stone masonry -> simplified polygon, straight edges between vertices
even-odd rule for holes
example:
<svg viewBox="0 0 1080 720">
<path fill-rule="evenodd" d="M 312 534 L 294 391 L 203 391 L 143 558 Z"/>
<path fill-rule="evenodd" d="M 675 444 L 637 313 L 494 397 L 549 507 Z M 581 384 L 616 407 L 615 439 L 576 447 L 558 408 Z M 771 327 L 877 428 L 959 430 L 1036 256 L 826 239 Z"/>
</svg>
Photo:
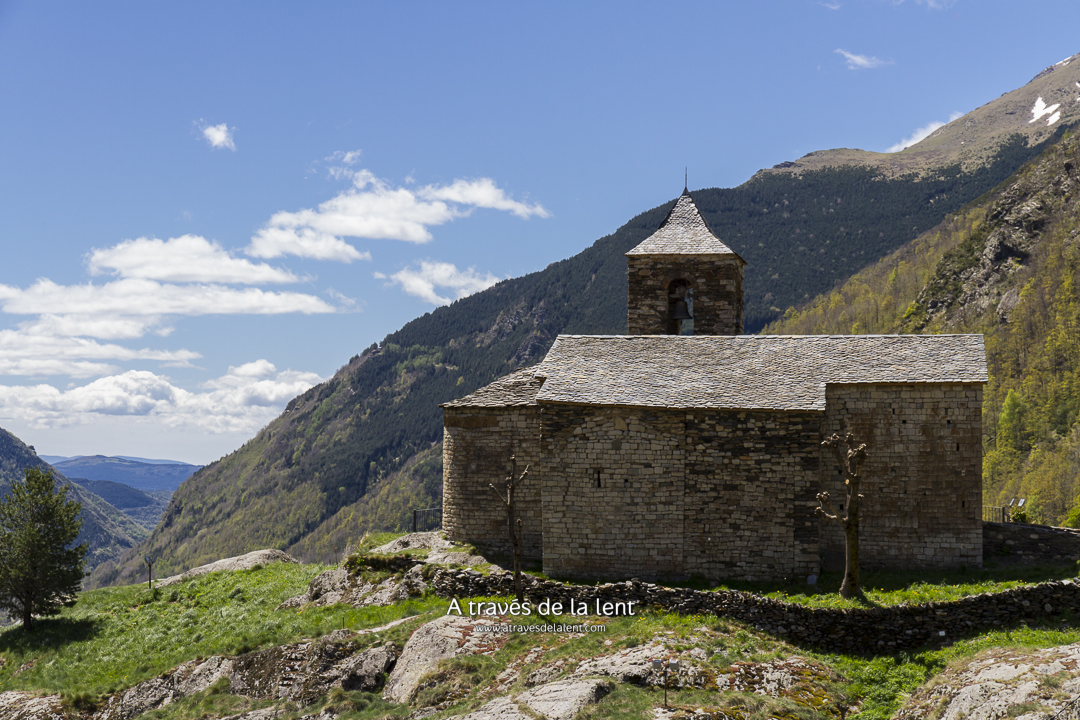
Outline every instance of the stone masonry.
<svg viewBox="0 0 1080 720">
<path fill-rule="evenodd" d="M 940 384 L 906 385 L 855 384 L 827 386 L 823 437 L 849 429 L 868 446 L 868 458 L 862 472 L 864 478 L 860 525 L 860 560 L 863 567 L 977 567 L 982 565 L 981 437 L 982 395 L 981 384 Z M 844 543 L 842 529 L 828 522 L 822 530 L 822 547 L 827 567 L 836 567 L 843 563 Z M 844 495 L 840 471 L 831 452 L 823 449 L 821 483 L 838 507 Z"/>
<path fill-rule="evenodd" d="M 693 292 L 694 335 L 740 335 L 743 331 L 743 273 L 741 258 L 730 255 L 682 256 L 655 256 L 635 255 L 628 257 L 628 333 L 632 335 L 658 335 L 677 334 L 670 313 L 669 287 L 674 280 L 686 280 Z"/>
<path fill-rule="evenodd" d="M 507 511 L 488 484 L 493 484 L 504 493 L 504 484 L 511 471 L 511 454 L 516 457 L 518 474 L 531 465 L 530 473 L 515 491 L 517 513 L 522 522 L 523 556 L 538 560 L 541 555 L 541 476 L 539 470 L 540 412 L 534 398 L 538 384 L 529 373 L 517 372 L 488 387 L 497 387 L 501 391 L 495 401 L 481 392 L 475 406 L 461 406 L 460 401 L 444 405 L 443 486 L 443 526 L 451 540 L 474 543 L 480 549 L 499 554 L 512 553 L 507 526 Z"/>
<path fill-rule="evenodd" d="M 742 336 L 742 259 L 712 232 L 685 190 L 657 231 L 628 253 L 628 336 L 559 336 L 541 364 L 515 372 L 444 406 L 444 524 L 452 539 L 508 550 L 505 510 L 487 485 L 506 478 L 511 452 L 535 468 L 519 496 L 528 556 L 541 557 L 545 572 L 554 577 L 589 579 L 701 577 L 776 580 L 798 578 L 843 566 L 844 545 L 842 529 L 815 516 L 816 493 L 827 489 L 838 506 L 846 500 L 833 454 L 820 446 L 825 437 L 848 428 L 868 446 L 860 532 L 860 556 L 863 566 L 952 568 L 981 565 L 981 398 L 987 375 L 984 343 L 980 335 Z M 673 315 L 677 287 L 692 291 L 693 336 L 679 335 Z"/>
</svg>

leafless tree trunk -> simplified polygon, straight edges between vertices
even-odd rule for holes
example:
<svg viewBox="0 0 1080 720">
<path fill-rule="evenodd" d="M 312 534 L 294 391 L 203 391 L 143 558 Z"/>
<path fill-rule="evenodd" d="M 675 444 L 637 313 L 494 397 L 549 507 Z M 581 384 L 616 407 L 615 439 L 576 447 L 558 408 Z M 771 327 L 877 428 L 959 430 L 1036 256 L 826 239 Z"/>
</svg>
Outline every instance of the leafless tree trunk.
<svg viewBox="0 0 1080 720">
<path fill-rule="evenodd" d="M 513 548 L 514 560 L 514 585 L 518 602 L 524 603 L 523 593 L 521 585 L 521 567 L 522 525 L 521 520 L 517 517 L 514 493 L 516 486 L 524 480 L 528 473 L 529 466 L 518 476 L 516 476 L 516 456 L 511 455 L 511 471 L 505 482 L 505 496 L 492 484 L 488 484 L 507 508 L 508 531 Z"/>
<path fill-rule="evenodd" d="M 846 488 L 846 515 L 842 517 L 830 503 L 828 492 L 817 493 L 819 505 L 815 512 L 828 520 L 839 522 L 845 530 L 845 574 L 840 590 L 841 596 L 847 599 L 863 595 L 859 579 L 859 515 L 860 501 L 864 496 L 859 493 L 861 478 L 858 469 L 867 456 L 865 443 L 856 446 L 854 434 L 847 432 L 843 438 L 835 434 L 822 442 L 822 446 L 832 450 L 842 471 Z"/>
</svg>

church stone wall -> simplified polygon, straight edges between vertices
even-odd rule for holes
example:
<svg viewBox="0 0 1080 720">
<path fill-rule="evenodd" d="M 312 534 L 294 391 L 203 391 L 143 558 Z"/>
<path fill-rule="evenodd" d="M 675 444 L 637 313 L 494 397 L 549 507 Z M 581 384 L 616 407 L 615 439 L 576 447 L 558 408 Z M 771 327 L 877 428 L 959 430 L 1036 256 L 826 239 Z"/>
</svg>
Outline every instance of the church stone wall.
<svg viewBox="0 0 1080 720">
<path fill-rule="evenodd" d="M 802 578 L 819 572 L 818 521 L 814 514 L 819 483 L 819 447 L 821 413 L 694 411 L 686 415 L 684 571 L 713 579 L 777 580 L 787 578 Z"/>
<path fill-rule="evenodd" d="M 670 329 L 668 290 L 669 284 L 674 280 L 682 279 L 688 281 L 693 292 L 694 335 L 738 335 L 743 333 L 743 265 L 738 258 L 728 255 L 697 255 L 691 256 L 669 255 L 628 255 L 628 335 L 653 335 L 676 334 Z"/>
<path fill-rule="evenodd" d="M 541 475 L 539 471 L 540 418 L 537 405 L 499 408 L 444 408 L 443 481 L 443 526 L 451 540 L 473 543 L 481 549 L 507 555 L 512 553 L 507 526 L 506 508 L 488 485 L 493 483 L 502 492 L 511 468 L 510 455 L 516 455 L 518 475 L 529 465 L 529 474 L 515 492 L 517 513 L 522 522 L 525 558 L 539 559 L 541 554 L 542 513 L 541 508 Z"/>
<path fill-rule="evenodd" d="M 683 450 L 680 443 L 684 430 L 683 416 L 669 411 L 548 404 L 542 410 L 543 501 L 544 525 L 543 570 L 550 575 L 563 578 L 662 578 L 682 575 L 684 501 Z"/>
<path fill-rule="evenodd" d="M 710 579 L 731 578 L 770 580 L 797 577 L 819 572 L 818 524 L 813 514 L 819 478 L 820 413 L 658 410 L 545 404 L 542 411 L 544 538 L 543 567 L 548 575 L 566 578 L 629 578 L 658 579 L 699 575 Z"/>
<path fill-rule="evenodd" d="M 973 384 L 922 384 L 900 385 L 872 384 L 836 385 L 826 388 L 827 406 L 821 438 L 843 431 L 845 421 L 858 442 L 866 442 L 869 457 L 864 464 L 860 530 L 860 563 L 861 567 L 952 568 L 982 565 L 982 386 Z M 822 547 L 828 567 L 843 567 L 844 540 L 839 525 L 822 521 Z M 822 488 L 829 491 L 835 507 L 844 502 L 844 491 L 838 465 L 830 450 L 822 448 Z"/>
</svg>

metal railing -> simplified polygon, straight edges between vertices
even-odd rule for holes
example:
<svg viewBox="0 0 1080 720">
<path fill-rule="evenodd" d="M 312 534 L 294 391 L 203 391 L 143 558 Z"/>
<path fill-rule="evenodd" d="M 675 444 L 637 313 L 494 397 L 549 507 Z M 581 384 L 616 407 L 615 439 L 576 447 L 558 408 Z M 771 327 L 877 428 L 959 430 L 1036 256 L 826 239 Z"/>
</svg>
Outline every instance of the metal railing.
<svg viewBox="0 0 1080 720">
<path fill-rule="evenodd" d="M 1009 517 L 1008 508 L 996 506 L 988 506 L 984 505 L 983 510 L 982 519 L 985 521 L 1002 523 L 1009 522 Z"/>
<path fill-rule="evenodd" d="M 423 509 L 414 509 L 413 513 L 412 532 L 421 532 L 434 530 L 438 530 L 442 528 L 442 507 L 437 508 Z"/>
</svg>

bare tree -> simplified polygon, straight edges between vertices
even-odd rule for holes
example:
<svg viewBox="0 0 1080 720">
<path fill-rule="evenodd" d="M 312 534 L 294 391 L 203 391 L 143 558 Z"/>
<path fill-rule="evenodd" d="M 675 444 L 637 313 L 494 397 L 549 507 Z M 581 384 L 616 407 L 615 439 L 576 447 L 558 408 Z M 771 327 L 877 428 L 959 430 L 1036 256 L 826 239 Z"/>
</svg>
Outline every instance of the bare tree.
<svg viewBox="0 0 1080 720">
<path fill-rule="evenodd" d="M 505 496 L 492 484 L 488 484 L 507 508 L 508 531 L 513 548 L 514 560 L 514 586 L 518 602 L 524 603 L 523 593 L 521 585 L 521 559 L 522 537 L 522 521 L 517 517 L 514 491 L 518 484 L 522 482 L 528 474 L 529 466 L 518 476 L 516 476 L 516 456 L 511 454 L 511 471 L 505 482 Z"/>
<path fill-rule="evenodd" d="M 845 535 L 845 574 L 840 590 L 841 596 L 847 599 L 863 595 L 859 579 L 859 513 L 860 501 L 864 496 L 859 493 L 861 478 L 859 471 L 860 465 L 867 458 L 866 443 L 855 445 L 856 440 L 852 432 L 847 432 L 843 438 L 834 434 L 821 443 L 822 447 L 831 448 L 842 471 L 846 488 L 846 515 L 842 517 L 829 501 L 830 496 L 828 492 L 821 492 L 816 495 L 819 505 L 815 512 L 828 520 L 835 521 L 842 525 Z"/>
</svg>

